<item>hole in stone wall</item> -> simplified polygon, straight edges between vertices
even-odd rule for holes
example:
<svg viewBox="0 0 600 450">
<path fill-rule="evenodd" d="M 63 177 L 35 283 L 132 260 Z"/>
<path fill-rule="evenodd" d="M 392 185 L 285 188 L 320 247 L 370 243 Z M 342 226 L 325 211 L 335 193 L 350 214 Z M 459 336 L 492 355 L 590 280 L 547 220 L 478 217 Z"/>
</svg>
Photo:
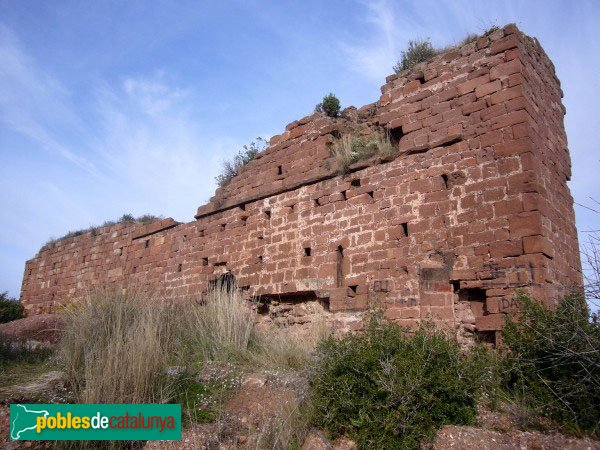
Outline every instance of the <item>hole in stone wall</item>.
<svg viewBox="0 0 600 450">
<path fill-rule="evenodd" d="M 82 258 L 82 263 L 85 263 L 87 258 L 88 257 L 84 255 Z"/>
<path fill-rule="evenodd" d="M 264 256 L 260 255 L 258 257 L 258 261 L 261 265 L 263 262 L 263 257 Z"/>
<path fill-rule="evenodd" d="M 405 237 L 408 237 L 409 235 L 408 227 L 408 223 L 403 223 L 401 224 L 403 232 Z"/>
<path fill-rule="evenodd" d="M 148 248 L 150 245 L 150 240 L 146 240 L 145 243 L 145 248 Z"/>
<path fill-rule="evenodd" d="M 246 205 L 247 204 L 243 203 L 239 205 L 240 210 L 245 211 L 246 209 Z"/>
<path fill-rule="evenodd" d="M 401 126 L 390 129 L 388 130 L 390 140 L 393 145 L 397 145 L 404 135 L 403 131 Z"/>
<path fill-rule="evenodd" d="M 177 272 L 182 272 L 182 264 L 178 264 Z"/>
<path fill-rule="evenodd" d="M 358 285 L 353 285 L 349 286 L 350 291 L 355 294 L 357 293 Z"/>
<path fill-rule="evenodd" d="M 312 249 L 310 247 L 306 247 L 305 246 L 304 251 L 305 256 L 310 257 L 312 253 Z"/>
<path fill-rule="evenodd" d="M 277 171 L 278 175 L 282 175 L 283 173 L 282 165 L 279 165 L 277 169 Z"/>
<path fill-rule="evenodd" d="M 264 240 L 264 236 L 263 235 L 259 235 L 258 238 L 260 240 Z"/>
<path fill-rule="evenodd" d="M 314 199 L 314 205 L 318 207 L 319 205 L 320 207 L 320 203 L 319 199 Z"/>
<path fill-rule="evenodd" d="M 357 178 L 350 181 L 352 182 L 350 183 L 352 187 L 360 187 L 361 185 L 361 180 Z"/>
<path fill-rule="evenodd" d="M 208 266 L 209 262 L 208 258 L 207 257 L 203 257 L 205 258 L 202 258 L 202 265 L 204 266 Z"/>
<path fill-rule="evenodd" d="M 52 268 L 53 269 L 55 269 L 57 264 L 58 263 L 54 262 Z"/>
<path fill-rule="evenodd" d="M 342 198 L 345 202 L 347 199 L 346 190 L 345 192 L 345 190 L 341 192 Z"/>
<path fill-rule="evenodd" d="M 247 224 L 248 216 L 242 216 L 241 219 L 243 226 L 246 226 Z"/>
<path fill-rule="evenodd" d="M 203 229 L 199 231 L 199 235 L 200 237 L 204 237 L 205 233 L 205 230 Z"/>
<path fill-rule="evenodd" d="M 259 296 L 257 310 L 258 314 L 265 315 L 269 314 L 272 305 L 282 305 L 280 304 L 290 305 L 308 302 L 317 302 L 322 306 L 324 310 L 328 311 L 330 310 L 329 303 L 329 299 L 317 297 L 315 291 L 302 291 L 298 292 L 294 292 L 282 294 L 268 294 Z"/>
<path fill-rule="evenodd" d="M 478 331 L 477 334 L 476 338 L 477 342 L 488 344 L 490 344 L 494 346 L 496 345 L 496 332 L 494 331 Z"/>
<path fill-rule="evenodd" d="M 183 241 L 186 241 L 187 237 L 187 235 L 183 235 Z"/>
<path fill-rule="evenodd" d="M 32 269 L 29 269 L 28 275 L 31 276 L 32 274 Z"/>
<path fill-rule="evenodd" d="M 370 191 L 366 193 L 369 195 L 372 199 L 374 196 L 374 191 Z"/>
<path fill-rule="evenodd" d="M 419 80 L 420 84 L 424 84 L 425 82 L 425 76 L 422 72 L 419 77 L 415 79 Z"/>
<path fill-rule="evenodd" d="M 342 287 L 344 280 L 343 264 L 344 256 L 344 250 L 342 246 L 338 246 L 336 252 L 336 283 L 337 287 Z"/>
<path fill-rule="evenodd" d="M 442 174 L 441 176 L 444 183 L 445 188 L 448 189 L 448 175 L 446 174 Z"/>
<path fill-rule="evenodd" d="M 455 293 L 457 293 L 460 289 L 460 281 L 457 280 L 453 280 L 449 283 L 452 285 L 453 291 Z"/>
<path fill-rule="evenodd" d="M 266 217 L 270 220 L 271 218 L 271 211 L 269 210 L 265 210 L 264 212 Z"/>
<path fill-rule="evenodd" d="M 227 262 L 225 261 L 222 261 L 214 263 L 214 266 L 217 267 L 226 266 Z"/>
<path fill-rule="evenodd" d="M 222 223 L 221 225 L 220 223 L 220 231 L 225 231 L 226 227 L 226 223 Z"/>
</svg>

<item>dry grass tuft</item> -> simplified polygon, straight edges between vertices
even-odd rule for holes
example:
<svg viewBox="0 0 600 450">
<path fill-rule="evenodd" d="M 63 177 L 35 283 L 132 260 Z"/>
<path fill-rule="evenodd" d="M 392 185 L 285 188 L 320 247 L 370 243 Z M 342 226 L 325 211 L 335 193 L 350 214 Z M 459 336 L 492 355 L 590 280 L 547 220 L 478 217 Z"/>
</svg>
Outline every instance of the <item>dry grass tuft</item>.
<svg viewBox="0 0 600 450">
<path fill-rule="evenodd" d="M 335 157 L 342 172 L 347 172 L 350 166 L 354 163 L 371 157 L 377 155 L 386 155 L 394 152 L 396 148 L 393 144 L 388 134 L 373 133 L 372 135 L 366 136 L 357 136 L 350 134 L 342 135 L 340 139 L 332 145 L 332 155 Z"/>
<path fill-rule="evenodd" d="M 66 324 L 59 352 L 60 358 L 64 365 L 67 383 L 73 390 L 78 401 L 84 403 L 161 403 L 169 400 L 173 393 L 172 382 L 164 375 L 174 348 L 174 330 L 172 316 L 175 310 L 160 299 L 153 296 L 107 290 L 100 290 L 88 295 L 78 306 L 66 311 Z"/>
</svg>

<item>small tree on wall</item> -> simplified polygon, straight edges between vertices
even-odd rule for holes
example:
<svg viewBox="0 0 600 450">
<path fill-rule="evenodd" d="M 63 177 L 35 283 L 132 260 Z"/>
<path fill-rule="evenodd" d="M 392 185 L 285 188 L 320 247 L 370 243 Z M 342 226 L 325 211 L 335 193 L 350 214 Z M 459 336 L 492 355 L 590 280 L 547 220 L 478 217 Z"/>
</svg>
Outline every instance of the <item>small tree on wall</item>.
<svg viewBox="0 0 600 450">
<path fill-rule="evenodd" d="M 329 95 L 324 96 L 322 102 L 316 105 L 315 110 L 317 112 L 321 112 L 325 114 L 330 117 L 337 117 L 339 114 L 341 106 L 339 99 L 332 93 L 327 94 Z"/>
</svg>

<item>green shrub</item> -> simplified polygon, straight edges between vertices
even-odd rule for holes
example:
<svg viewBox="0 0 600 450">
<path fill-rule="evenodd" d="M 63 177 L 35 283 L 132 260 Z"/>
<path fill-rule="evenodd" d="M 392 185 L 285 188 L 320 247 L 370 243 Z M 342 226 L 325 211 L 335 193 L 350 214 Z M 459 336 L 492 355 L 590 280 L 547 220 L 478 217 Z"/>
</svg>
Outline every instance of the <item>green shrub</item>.
<svg viewBox="0 0 600 450">
<path fill-rule="evenodd" d="M 375 315 L 371 320 L 365 333 L 348 335 L 338 340 L 331 338 L 324 341 L 318 349 L 318 361 L 312 375 L 313 400 L 315 411 L 314 424 L 327 430 L 333 437 L 348 435 L 356 441 L 360 448 L 419 448 L 422 441 L 433 438 L 437 429 L 445 424 L 469 424 L 476 415 L 476 402 L 482 383 L 490 377 L 483 365 L 477 363 L 480 351 L 470 356 L 463 355 L 457 342 L 429 326 L 425 326 L 410 336 L 394 324 L 387 323 Z"/>
<path fill-rule="evenodd" d="M 420 62 L 423 62 L 435 56 L 438 52 L 431 44 L 427 38 L 422 40 L 410 40 L 407 49 L 402 52 L 401 60 L 393 67 L 394 71 L 397 73 L 404 70 L 410 69 Z"/>
<path fill-rule="evenodd" d="M 21 303 L 17 299 L 9 297 L 8 292 L 0 293 L 0 323 L 3 323 L 19 319 L 24 317 L 24 309 Z"/>
<path fill-rule="evenodd" d="M 263 137 L 257 137 L 255 141 L 253 141 L 248 145 L 244 145 L 242 150 L 240 151 L 234 156 L 232 161 L 224 161 L 222 171 L 215 179 L 217 183 L 220 187 L 224 187 L 226 185 L 238 174 L 239 170 L 251 161 L 268 146 L 268 142 Z"/>
<path fill-rule="evenodd" d="M 576 433 L 583 431 L 596 435 L 600 434 L 600 323 L 590 319 L 589 310 L 584 298 L 574 295 L 566 297 L 553 310 L 521 293 L 518 297 L 520 308 L 518 321 L 508 320 L 504 330 L 504 338 L 507 346 L 511 351 L 509 357 L 510 368 L 507 386 L 515 395 L 524 397 L 541 412 Z"/>
<path fill-rule="evenodd" d="M 329 95 L 324 96 L 322 102 L 318 104 L 315 108 L 315 112 L 321 112 L 325 114 L 330 117 L 338 117 L 341 107 L 339 99 L 332 93 L 327 94 Z"/>
</svg>

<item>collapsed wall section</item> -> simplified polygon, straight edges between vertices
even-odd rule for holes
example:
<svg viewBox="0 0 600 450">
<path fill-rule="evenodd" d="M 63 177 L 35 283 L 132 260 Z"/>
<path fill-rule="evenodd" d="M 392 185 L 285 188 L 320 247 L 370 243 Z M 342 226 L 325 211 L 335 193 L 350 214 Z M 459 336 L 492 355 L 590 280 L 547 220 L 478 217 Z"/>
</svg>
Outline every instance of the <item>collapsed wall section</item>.
<svg viewBox="0 0 600 450">
<path fill-rule="evenodd" d="M 45 247 L 26 267 L 21 298 L 29 313 L 36 313 L 81 296 L 85 287 L 106 283 L 154 286 L 168 299 L 182 299 L 204 293 L 215 280 L 232 278 L 250 295 L 262 299 L 259 312 L 273 318 L 288 310 L 288 323 L 303 323 L 297 304 L 317 305 L 330 314 L 344 315 L 355 326 L 356 314 L 375 304 L 383 306 L 388 317 L 406 326 L 433 319 L 455 327 L 460 334 L 473 334 L 494 341 L 507 313 L 515 310 L 515 289 L 522 288 L 551 303 L 564 294 L 567 286 L 582 284 L 571 198 L 566 182 L 571 174 L 563 122 L 562 94 L 551 64 L 539 44 L 510 25 L 437 56 L 413 70 L 388 77 L 379 101 L 358 110 L 349 107 L 339 119 L 315 114 L 288 125 L 284 134 L 272 138 L 268 149 L 251 162 L 207 204 L 198 209 L 195 221 L 181 225 L 169 220 L 146 228 L 122 223 L 93 236 L 86 235 L 60 241 L 53 247 Z M 391 139 L 395 150 L 351 165 L 344 173 L 330 148 L 344 134 L 364 136 L 385 132 Z"/>
</svg>

